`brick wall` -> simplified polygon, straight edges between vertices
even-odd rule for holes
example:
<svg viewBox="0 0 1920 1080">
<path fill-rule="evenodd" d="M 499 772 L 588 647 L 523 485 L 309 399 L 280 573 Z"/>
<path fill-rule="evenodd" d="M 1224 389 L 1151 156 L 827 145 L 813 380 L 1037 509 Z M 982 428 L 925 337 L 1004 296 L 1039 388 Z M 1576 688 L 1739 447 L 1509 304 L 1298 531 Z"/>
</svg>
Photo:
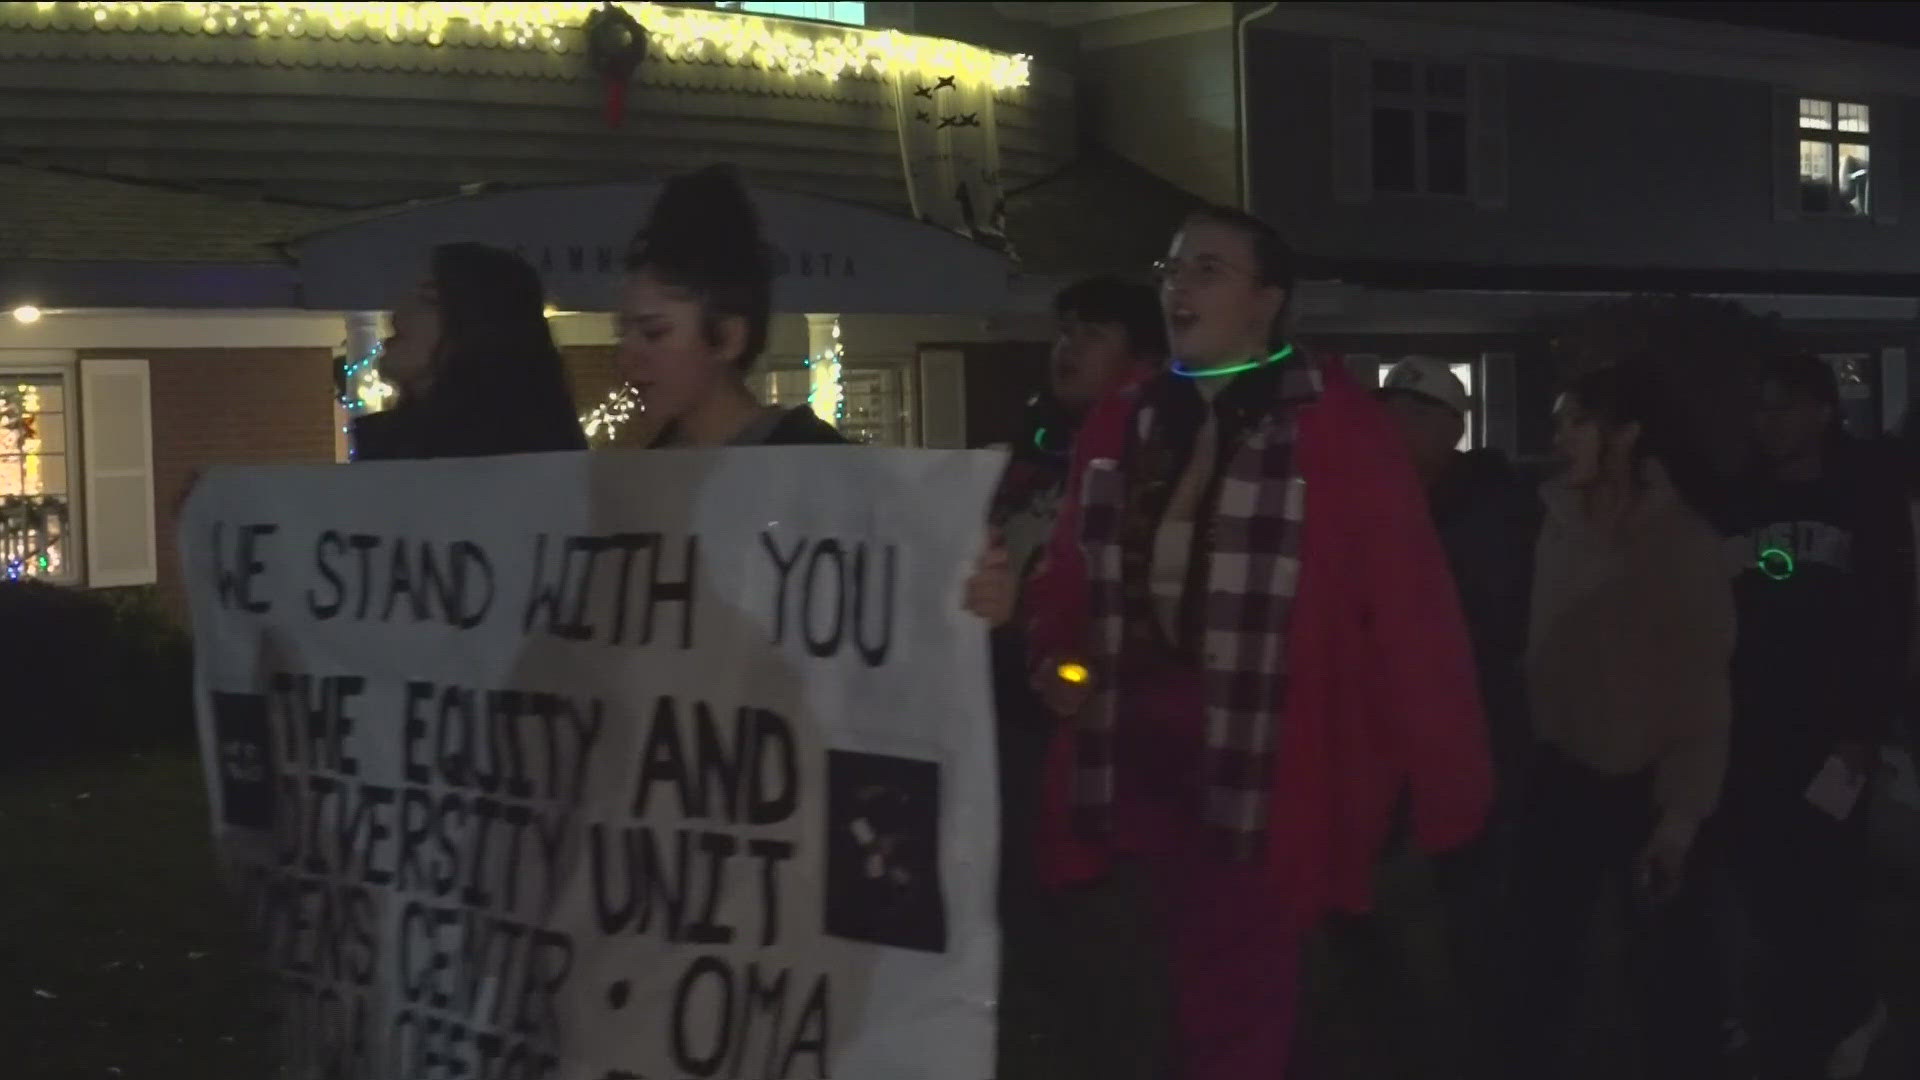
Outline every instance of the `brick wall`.
<svg viewBox="0 0 1920 1080">
<path fill-rule="evenodd" d="M 193 470 L 219 464 L 327 463 L 336 460 L 331 355 L 326 349 L 185 349 L 145 351 L 150 364 L 154 478 L 160 587 L 175 611 L 186 612 L 175 548 L 175 510 Z M 114 350 L 112 356 L 126 356 L 126 350 Z"/>
</svg>

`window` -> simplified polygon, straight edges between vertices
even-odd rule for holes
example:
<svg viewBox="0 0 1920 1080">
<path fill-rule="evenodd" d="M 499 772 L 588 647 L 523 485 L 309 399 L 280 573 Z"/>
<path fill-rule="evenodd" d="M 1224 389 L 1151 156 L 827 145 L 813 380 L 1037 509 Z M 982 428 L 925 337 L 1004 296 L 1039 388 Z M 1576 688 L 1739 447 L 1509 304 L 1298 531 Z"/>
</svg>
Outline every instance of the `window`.
<svg viewBox="0 0 1920 1080">
<path fill-rule="evenodd" d="M 1453 197 L 1470 195 L 1469 158 L 1470 139 L 1468 73 L 1464 63 L 1378 57 L 1371 61 L 1370 81 L 1371 95 L 1372 187 L 1376 193 Z"/>
<path fill-rule="evenodd" d="M 716 7 L 745 13 L 837 23 L 855 26 L 864 26 L 866 22 L 866 4 L 862 2 L 756 2 L 745 0 L 745 2 L 717 2 Z"/>
<path fill-rule="evenodd" d="M 32 577 L 53 581 L 73 580 L 78 552 L 72 549 L 69 388 L 65 373 L 57 370 L 0 370 L 0 578 Z"/>
<path fill-rule="evenodd" d="M 0 579 L 28 579 L 101 588 L 153 584 L 158 571 L 154 495 L 149 372 L 146 360 L 76 358 L 61 350 L 0 350 Z"/>
<path fill-rule="evenodd" d="M 1462 451 L 1472 450 L 1479 445 L 1476 419 L 1481 407 L 1476 388 L 1475 374 L 1477 362 L 1469 361 L 1450 361 L 1448 367 L 1465 389 L 1473 406 L 1465 417 L 1465 430 L 1457 448 Z M 1387 375 L 1400 360 L 1379 360 L 1377 364 L 1376 386 L 1384 385 Z"/>
<path fill-rule="evenodd" d="M 1799 210 L 1804 214 L 1818 216 L 1863 217 L 1871 213 L 1870 164 L 1871 109 L 1866 104 L 1819 98 L 1800 98 L 1798 108 L 1798 140 Z"/>
<path fill-rule="evenodd" d="M 907 387 L 908 373 L 904 364 L 846 369 L 844 373 L 845 417 L 839 428 L 848 439 L 868 445 L 902 447 L 912 445 L 908 404 L 912 400 Z"/>
<path fill-rule="evenodd" d="M 903 365 L 884 363 L 858 366 L 848 365 L 842 369 L 843 417 L 836 427 L 852 442 L 878 446 L 901 447 L 916 445 L 909 405 L 912 399 L 909 370 Z M 767 368 L 756 375 L 754 389 L 761 402 L 790 409 L 808 402 L 811 390 L 809 370 L 798 365 Z"/>
</svg>

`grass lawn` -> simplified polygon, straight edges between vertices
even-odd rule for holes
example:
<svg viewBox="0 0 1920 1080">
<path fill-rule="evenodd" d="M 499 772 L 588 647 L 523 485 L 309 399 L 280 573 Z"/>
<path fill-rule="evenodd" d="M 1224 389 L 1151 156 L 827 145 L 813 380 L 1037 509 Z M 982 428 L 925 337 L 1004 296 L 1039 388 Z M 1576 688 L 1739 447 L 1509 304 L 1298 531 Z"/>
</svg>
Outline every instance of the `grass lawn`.
<svg viewBox="0 0 1920 1080">
<path fill-rule="evenodd" d="M 0 1006 L 0 1078 L 34 1080 L 269 1080 L 277 1076 L 271 1038 L 272 1012 L 235 911 L 217 880 L 198 760 L 189 752 L 172 750 L 0 776 Z M 1314 1080 L 1446 1080 L 1424 1048 L 1418 1019 L 1336 977 L 1314 996 L 1338 1018 L 1319 1040 L 1329 1052 Z M 1905 1080 L 1920 1074 L 1920 907 L 1910 889 L 1889 888 L 1874 912 L 1894 1021 L 1870 1074 L 1871 1080 Z M 1011 987 L 1006 1015 L 1018 1030 L 1004 1032 L 1006 1080 L 1078 1080 L 1087 1070 L 1062 1057 L 1066 1048 L 1046 1032 L 1018 1022 L 1037 1016 L 1032 988 Z M 1631 1080 L 1631 1061 L 1611 1052 L 1591 1059 L 1588 1080 Z M 1133 1047 L 1142 1033 L 1114 1030 L 1110 1042 Z M 1100 979 L 1132 978 L 1102 962 Z M 1125 1071 L 1108 1063 L 1100 1080 L 1111 1080 Z M 1072 966 L 1090 975 L 1086 956 Z M 1604 1047 L 1618 1041 L 1609 1034 L 1595 1041 Z"/>
<path fill-rule="evenodd" d="M 176 750 L 0 776 L 0 1000 L 0 1075 L 37 1079 L 263 1080 L 274 1075 L 268 1035 L 272 1018 L 247 957 L 236 914 L 216 881 L 206 805 L 197 756 Z"/>
</svg>

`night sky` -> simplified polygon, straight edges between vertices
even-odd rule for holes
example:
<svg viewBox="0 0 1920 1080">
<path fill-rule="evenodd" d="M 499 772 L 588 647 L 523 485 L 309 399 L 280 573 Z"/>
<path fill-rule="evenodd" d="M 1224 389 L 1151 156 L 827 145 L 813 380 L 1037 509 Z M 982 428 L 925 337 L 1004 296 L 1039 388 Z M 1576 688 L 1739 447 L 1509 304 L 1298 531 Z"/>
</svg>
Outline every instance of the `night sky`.
<svg viewBox="0 0 1920 1080">
<path fill-rule="evenodd" d="M 1920 19 L 1906 3 L 1831 2 L 1827 3 L 1687 3 L 1615 2 L 1584 5 L 1625 10 L 1674 18 L 1715 22 L 1899 46 L 1920 47 Z"/>
</svg>

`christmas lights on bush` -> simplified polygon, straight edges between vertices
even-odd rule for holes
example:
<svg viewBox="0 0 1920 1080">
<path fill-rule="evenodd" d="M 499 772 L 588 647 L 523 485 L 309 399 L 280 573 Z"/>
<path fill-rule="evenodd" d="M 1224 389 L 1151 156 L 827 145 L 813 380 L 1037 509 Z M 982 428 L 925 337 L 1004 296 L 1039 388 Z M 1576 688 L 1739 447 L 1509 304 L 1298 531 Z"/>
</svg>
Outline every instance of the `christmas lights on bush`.
<svg viewBox="0 0 1920 1080">
<path fill-rule="evenodd" d="M 396 393 L 395 388 L 382 377 L 377 365 L 384 352 L 384 344 L 376 342 L 369 351 L 357 359 L 343 364 L 341 370 L 341 389 L 338 395 L 339 404 L 350 418 L 380 411 Z M 341 431 L 351 433 L 350 421 Z"/>
<path fill-rule="evenodd" d="M 582 430 L 590 442 L 597 445 L 604 445 L 613 442 L 618 436 L 619 429 L 627 422 L 636 411 L 645 411 L 636 393 L 630 386 L 623 385 L 609 392 L 607 398 L 580 418 Z"/>
<path fill-rule="evenodd" d="M 580 34 L 588 19 L 605 5 L 598 2 L 233 2 L 199 3 L 110 0 L 87 0 L 77 3 L 38 3 L 38 14 L 60 28 L 201 33 L 212 36 L 331 39 L 379 43 L 564 52 L 584 48 Z M 880 78 L 904 70 L 935 78 L 955 76 L 1003 90 L 1029 85 L 1031 57 L 997 53 L 963 43 L 882 30 L 839 28 L 802 34 L 792 23 L 750 14 L 644 3 L 621 3 L 621 7 L 645 28 L 650 42 L 668 61 L 746 66 L 797 76 Z"/>
</svg>

